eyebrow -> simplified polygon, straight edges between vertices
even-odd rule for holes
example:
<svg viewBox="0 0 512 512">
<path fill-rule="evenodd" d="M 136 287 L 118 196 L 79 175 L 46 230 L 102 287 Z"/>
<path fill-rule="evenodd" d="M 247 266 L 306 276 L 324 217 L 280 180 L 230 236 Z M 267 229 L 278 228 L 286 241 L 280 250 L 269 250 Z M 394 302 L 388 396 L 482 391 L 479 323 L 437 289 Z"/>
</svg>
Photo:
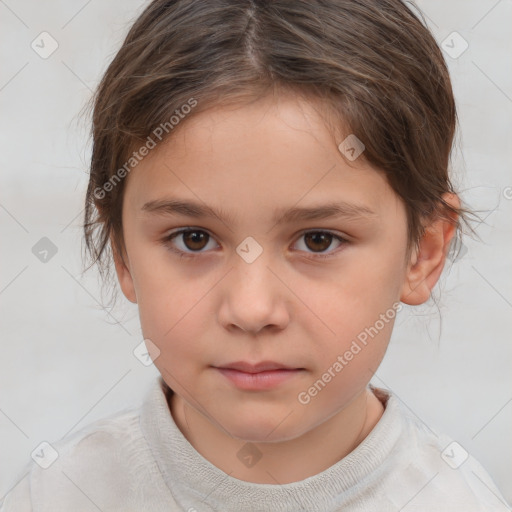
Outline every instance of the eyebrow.
<svg viewBox="0 0 512 512">
<path fill-rule="evenodd" d="M 377 214 L 367 206 L 359 204 L 344 202 L 330 202 L 306 207 L 294 207 L 287 209 L 280 209 L 276 211 L 272 220 L 277 225 L 301 221 L 326 219 L 331 218 L 343 218 L 352 219 L 369 218 Z M 179 215 L 199 219 L 209 217 L 215 217 L 225 223 L 232 224 L 236 217 L 221 209 L 217 210 L 210 206 L 194 201 L 169 198 L 170 199 L 160 199 L 147 202 L 142 206 L 142 211 L 155 215 Z"/>
</svg>

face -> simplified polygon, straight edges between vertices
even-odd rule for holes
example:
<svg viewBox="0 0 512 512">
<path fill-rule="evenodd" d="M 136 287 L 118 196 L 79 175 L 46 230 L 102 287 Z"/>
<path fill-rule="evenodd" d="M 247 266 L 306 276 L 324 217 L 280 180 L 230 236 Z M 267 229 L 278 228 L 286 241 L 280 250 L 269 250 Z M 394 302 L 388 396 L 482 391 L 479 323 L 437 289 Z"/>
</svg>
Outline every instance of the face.
<svg viewBox="0 0 512 512">
<path fill-rule="evenodd" d="M 407 235 L 405 207 L 380 172 L 370 167 L 361 157 L 349 164 L 336 147 L 349 133 L 335 143 L 312 104 L 284 95 L 233 108 L 215 108 L 184 121 L 179 130 L 133 169 L 127 179 L 123 208 L 123 225 L 126 251 L 125 266 L 115 263 L 124 294 L 138 305 L 143 335 L 161 351 L 154 362 L 167 383 L 183 401 L 236 438 L 257 442 L 291 439 L 303 435 L 338 412 L 363 392 L 386 351 L 407 271 L 405 260 Z M 276 379 L 277 372 L 236 383 L 219 369 L 239 360 L 254 364 L 269 360 L 299 371 L 280 372 L 282 380 Z"/>
</svg>

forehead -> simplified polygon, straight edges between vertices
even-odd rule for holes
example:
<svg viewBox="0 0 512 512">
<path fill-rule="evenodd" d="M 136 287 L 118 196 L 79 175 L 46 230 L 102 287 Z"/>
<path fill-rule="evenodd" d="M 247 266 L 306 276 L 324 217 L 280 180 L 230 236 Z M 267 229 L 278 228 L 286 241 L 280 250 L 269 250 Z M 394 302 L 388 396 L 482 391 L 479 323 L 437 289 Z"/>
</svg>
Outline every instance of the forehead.
<svg viewBox="0 0 512 512">
<path fill-rule="evenodd" d="M 344 159 L 337 146 L 349 133 L 340 133 L 335 135 L 327 128 L 316 104 L 289 96 L 267 97 L 249 104 L 225 107 L 218 106 L 185 119 L 175 132 L 151 151 L 150 155 L 139 163 L 128 177 L 125 201 L 140 211 L 146 203 L 170 196 L 182 196 L 216 205 L 226 211 L 232 204 L 234 217 L 238 206 L 247 207 L 254 205 L 261 209 L 274 211 L 277 205 L 291 205 L 299 203 L 339 200 L 360 204 L 378 212 L 397 200 L 382 172 L 372 168 L 361 158 L 351 163 Z"/>
</svg>

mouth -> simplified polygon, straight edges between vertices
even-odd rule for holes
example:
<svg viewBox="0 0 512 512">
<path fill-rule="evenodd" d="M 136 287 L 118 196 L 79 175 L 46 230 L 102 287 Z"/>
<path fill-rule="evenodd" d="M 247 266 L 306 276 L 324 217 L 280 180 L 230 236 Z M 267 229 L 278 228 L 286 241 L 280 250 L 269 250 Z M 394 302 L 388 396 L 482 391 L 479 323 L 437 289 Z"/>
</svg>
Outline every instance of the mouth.
<svg viewBox="0 0 512 512">
<path fill-rule="evenodd" d="M 244 361 L 238 361 L 230 363 L 217 366 L 217 368 L 222 369 L 226 369 L 235 370 L 241 372 L 253 374 L 265 372 L 269 371 L 282 370 L 304 370 L 304 368 L 299 368 L 272 361 L 263 361 L 256 363 L 252 363 Z"/>
<path fill-rule="evenodd" d="M 305 368 L 296 368 L 284 365 L 276 362 L 265 361 L 260 363 L 254 364 L 243 362 L 232 363 L 214 368 L 230 382 L 240 389 L 250 391 L 261 391 L 274 388 L 295 377 L 303 373 Z"/>
</svg>

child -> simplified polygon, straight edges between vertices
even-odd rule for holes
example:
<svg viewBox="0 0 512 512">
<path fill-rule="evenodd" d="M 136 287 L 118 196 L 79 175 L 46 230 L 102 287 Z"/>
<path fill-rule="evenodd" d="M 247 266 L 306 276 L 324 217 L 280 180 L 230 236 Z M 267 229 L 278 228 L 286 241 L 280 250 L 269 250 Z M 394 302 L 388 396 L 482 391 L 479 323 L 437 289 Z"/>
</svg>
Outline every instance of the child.
<svg viewBox="0 0 512 512">
<path fill-rule="evenodd" d="M 161 374 L 139 410 L 126 410 L 42 449 L 41 458 L 5 499 L 1 511 L 190 511 L 253 512 L 262 511 L 467 512 L 508 510 L 503 497 L 481 465 L 448 437 L 436 434 L 413 417 L 392 392 L 368 384 L 385 354 L 400 304 L 418 305 L 426 302 L 443 269 L 447 253 L 467 214 L 452 187 L 447 170 L 457 114 L 445 61 L 431 34 L 400 0 L 154 0 L 138 18 L 99 86 L 94 105 L 91 175 L 86 200 L 85 237 L 90 253 L 106 278 L 110 248 L 121 289 L 129 301 L 137 303 L 147 350 Z"/>
</svg>

